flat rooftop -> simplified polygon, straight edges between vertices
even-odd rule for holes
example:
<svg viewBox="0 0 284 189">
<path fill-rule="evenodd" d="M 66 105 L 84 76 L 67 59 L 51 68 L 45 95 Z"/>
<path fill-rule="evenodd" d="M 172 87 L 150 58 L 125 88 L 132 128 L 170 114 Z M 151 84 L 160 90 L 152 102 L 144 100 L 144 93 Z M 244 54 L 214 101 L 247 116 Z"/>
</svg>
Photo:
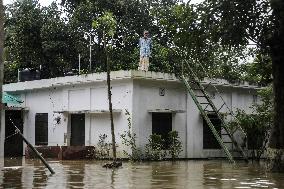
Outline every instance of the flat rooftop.
<svg viewBox="0 0 284 189">
<path fill-rule="evenodd" d="M 103 82 L 107 80 L 106 72 L 102 72 L 100 73 L 84 74 L 80 75 L 60 77 L 53 78 L 21 82 L 7 84 L 3 85 L 3 91 L 8 92 L 26 91 L 30 90 L 41 89 L 64 86 L 86 84 L 90 83 Z M 148 72 L 143 71 L 131 70 L 126 71 L 122 70 L 118 71 L 111 71 L 111 80 L 119 80 L 130 79 L 155 81 L 174 82 L 180 83 L 180 80 L 173 74 L 157 72 L 148 71 Z M 209 82 L 213 85 L 217 86 L 232 87 L 237 88 L 260 89 L 260 86 L 250 85 L 246 82 L 243 82 L 235 84 L 229 83 L 228 81 L 221 79 L 205 79 L 201 82 L 204 84 L 208 84 Z"/>
</svg>

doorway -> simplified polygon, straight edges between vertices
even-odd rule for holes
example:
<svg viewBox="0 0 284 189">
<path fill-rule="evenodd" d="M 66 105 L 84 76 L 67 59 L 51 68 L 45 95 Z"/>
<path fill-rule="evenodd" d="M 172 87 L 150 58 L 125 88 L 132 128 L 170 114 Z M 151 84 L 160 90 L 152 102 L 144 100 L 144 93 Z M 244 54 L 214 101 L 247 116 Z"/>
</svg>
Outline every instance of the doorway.
<svg viewBox="0 0 284 189">
<path fill-rule="evenodd" d="M 73 146 L 84 146 L 85 144 L 85 114 L 71 114 L 71 132 L 70 145 Z"/>
<path fill-rule="evenodd" d="M 166 149 L 168 149 L 170 144 L 168 139 L 168 135 L 171 130 L 172 132 L 172 113 L 152 113 L 152 134 L 162 135 L 161 136 L 164 141 L 164 145 L 162 146 Z"/>
<path fill-rule="evenodd" d="M 218 142 L 211 130 L 207 123 L 205 119 L 203 119 L 203 149 L 221 149 L 221 147 Z M 220 137 L 221 137 L 221 121 L 218 117 L 217 114 L 209 114 L 207 115 L 217 132 Z"/>
<path fill-rule="evenodd" d="M 16 125 L 21 132 L 22 134 L 23 132 L 23 122 L 22 111 L 18 110 L 6 110 L 5 113 L 5 133 L 4 152 L 4 157 L 19 157 L 23 156 L 23 141 L 22 137 L 18 134 L 15 134 L 15 129 L 14 125 Z"/>
</svg>

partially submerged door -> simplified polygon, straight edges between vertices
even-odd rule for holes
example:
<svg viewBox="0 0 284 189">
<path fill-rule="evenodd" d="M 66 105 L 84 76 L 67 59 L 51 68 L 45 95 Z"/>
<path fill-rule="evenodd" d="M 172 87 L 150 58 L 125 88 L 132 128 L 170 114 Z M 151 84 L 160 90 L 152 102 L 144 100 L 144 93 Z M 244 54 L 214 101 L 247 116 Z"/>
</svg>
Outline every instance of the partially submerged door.
<svg viewBox="0 0 284 189">
<path fill-rule="evenodd" d="M 70 145 L 73 146 L 84 146 L 85 144 L 85 114 L 71 114 L 71 132 Z"/>
<path fill-rule="evenodd" d="M 168 135 L 171 130 L 172 132 L 172 113 L 152 113 L 152 133 L 154 134 L 161 135 L 161 136 L 164 141 L 163 147 L 164 149 L 168 149 L 170 144 L 168 139 Z"/>
<path fill-rule="evenodd" d="M 4 152 L 4 156 L 7 157 L 18 157 L 23 156 L 23 140 L 21 136 L 17 134 L 15 134 L 15 130 L 14 123 L 23 134 L 23 123 L 22 112 L 19 110 L 6 110 L 5 113 L 5 135 Z"/>
</svg>

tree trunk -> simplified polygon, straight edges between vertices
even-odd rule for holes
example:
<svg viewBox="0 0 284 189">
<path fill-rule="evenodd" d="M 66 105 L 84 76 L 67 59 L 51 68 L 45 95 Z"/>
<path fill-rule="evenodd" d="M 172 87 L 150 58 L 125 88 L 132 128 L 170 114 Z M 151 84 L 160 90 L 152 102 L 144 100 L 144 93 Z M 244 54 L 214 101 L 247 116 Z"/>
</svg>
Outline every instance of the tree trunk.
<svg viewBox="0 0 284 189">
<path fill-rule="evenodd" d="M 116 161 L 116 145 L 115 138 L 114 125 L 113 118 L 112 103 L 111 98 L 112 94 L 111 94 L 110 77 L 110 64 L 108 54 L 108 52 L 106 48 L 106 40 L 104 35 L 104 47 L 106 58 L 107 74 L 107 78 L 108 94 L 109 107 L 110 115 L 111 127 L 112 143 L 113 157 L 113 161 Z"/>
<path fill-rule="evenodd" d="M 1 137 L 2 129 L 2 111 L 5 111 L 3 110 L 2 97 L 3 92 L 2 85 L 3 87 L 4 66 L 3 52 L 4 50 L 4 11 L 3 2 L 4 1 L 0 0 L 0 135 Z M 1 146 L 0 147 L 0 153 L 1 155 L 1 150 L 2 146 Z M 0 140 L 0 146 L 1 144 L 1 142 Z"/>
<path fill-rule="evenodd" d="M 273 14 L 275 15 L 276 19 L 276 28 L 271 40 L 270 46 L 271 48 L 271 52 L 273 72 L 273 87 L 275 99 L 274 102 L 275 107 L 274 124 L 271 135 L 270 140 L 269 147 L 276 153 L 272 162 L 272 171 L 284 172 L 284 139 L 284 73 L 284 16 L 283 11 L 284 13 L 284 2 L 279 0 L 275 0 L 270 2 L 273 10 Z"/>
</svg>

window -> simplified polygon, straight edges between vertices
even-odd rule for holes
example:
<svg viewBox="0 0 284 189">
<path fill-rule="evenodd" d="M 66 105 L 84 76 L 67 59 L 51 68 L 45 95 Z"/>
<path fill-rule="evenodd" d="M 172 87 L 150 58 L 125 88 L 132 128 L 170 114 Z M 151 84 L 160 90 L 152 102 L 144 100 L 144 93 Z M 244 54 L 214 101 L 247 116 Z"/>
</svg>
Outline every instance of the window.
<svg viewBox="0 0 284 189">
<path fill-rule="evenodd" d="M 35 145 L 48 145 L 48 113 L 36 113 L 35 118 Z"/>
<path fill-rule="evenodd" d="M 171 130 L 172 132 L 172 114 L 170 113 L 152 113 L 152 133 L 154 134 L 161 135 L 165 142 L 163 146 L 166 148 L 164 149 L 168 149 L 170 144 L 169 145 L 168 134 Z"/>
<path fill-rule="evenodd" d="M 221 149 L 221 148 L 217 140 L 214 136 L 205 119 L 203 119 L 203 149 Z M 221 122 L 219 118 L 218 118 L 216 114 L 208 114 L 208 116 L 212 123 L 215 127 L 215 128 L 218 133 L 220 137 L 221 135 Z"/>
</svg>

